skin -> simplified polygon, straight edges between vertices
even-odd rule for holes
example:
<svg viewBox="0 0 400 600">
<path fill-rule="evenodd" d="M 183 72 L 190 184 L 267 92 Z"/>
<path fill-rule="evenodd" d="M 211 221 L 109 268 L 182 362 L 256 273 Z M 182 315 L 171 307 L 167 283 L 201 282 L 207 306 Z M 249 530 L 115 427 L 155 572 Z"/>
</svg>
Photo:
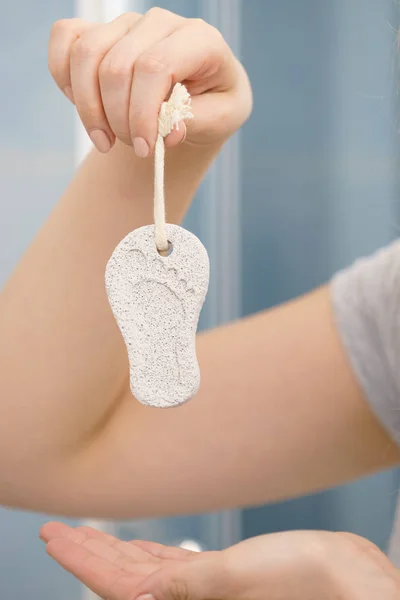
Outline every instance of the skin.
<svg viewBox="0 0 400 600">
<path fill-rule="evenodd" d="M 123 542 L 88 527 L 71 528 L 59 523 L 48 523 L 41 531 L 42 540 L 47 543 L 47 553 L 102 598 L 109 600 L 193 600 L 377 600 L 398 600 L 400 596 L 400 574 L 376 546 L 364 539 L 351 534 L 316 531 L 287 532 L 262 536 L 245 541 L 220 552 L 205 552 L 199 554 L 185 550 L 142 541 Z"/>
<path fill-rule="evenodd" d="M 245 122 L 251 111 L 251 91 L 247 76 L 218 32 L 202 21 L 183 18 L 155 8 L 144 15 L 128 14 L 107 25 L 92 25 L 76 19 L 55 23 L 49 45 L 49 68 L 58 86 L 75 105 L 85 127 L 98 147 L 88 157 L 2 291 L 0 298 L 0 399 L 3 417 L 0 424 L 0 503 L 9 506 L 73 516 L 125 518 L 184 513 L 267 502 L 326 488 L 397 464 L 400 452 L 371 412 L 352 371 L 335 325 L 327 286 L 282 306 L 199 336 L 197 350 L 203 381 L 197 398 L 177 410 L 164 411 L 141 406 L 130 394 L 126 351 L 104 293 L 104 265 L 119 241 L 132 229 L 152 222 L 152 163 L 159 108 L 175 81 L 184 81 L 192 95 L 195 119 L 169 136 L 166 169 L 166 193 L 169 222 L 180 222 L 203 176 L 226 140 Z"/>
</svg>

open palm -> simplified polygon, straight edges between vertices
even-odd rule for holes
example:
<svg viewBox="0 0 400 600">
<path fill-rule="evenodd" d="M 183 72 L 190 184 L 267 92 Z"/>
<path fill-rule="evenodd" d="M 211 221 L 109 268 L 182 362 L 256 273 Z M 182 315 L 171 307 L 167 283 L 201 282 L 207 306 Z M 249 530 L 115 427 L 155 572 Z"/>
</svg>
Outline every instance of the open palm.
<svg viewBox="0 0 400 600">
<path fill-rule="evenodd" d="M 181 588 L 181 582 L 186 580 L 187 570 L 193 562 L 208 564 L 207 556 L 218 554 L 213 552 L 200 554 L 179 548 L 165 546 L 152 542 L 138 541 L 124 542 L 110 535 L 85 526 L 73 528 L 61 523 L 47 523 L 41 530 L 40 538 L 47 543 L 47 553 L 65 569 L 71 573 L 100 597 L 109 600 L 132 600 L 154 588 L 154 583 L 158 590 L 164 580 L 171 595 L 171 581 Z M 185 591 L 180 589 L 176 593 L 180 595 Z"/>
<path fill-rule="evenodd" d="M 49 554 L 96 593 L 106 600 L 177 600 L 283 600 L 332 600 L 339 597 L 351 600 L 398 600 L 400 596 L 400 574 L 381 551 L 367 540 L 351 534 L 315 531 L 293 531 L 266 535 L 244 541 L 223 551 L 196 553 L 181 549 L 143 541 L 123 542 L 111 536 L 86 527 L 71 528 L 60 523 L 49 523 L 42 528 L 41 537 L 47 544 Z"/>
</svg>

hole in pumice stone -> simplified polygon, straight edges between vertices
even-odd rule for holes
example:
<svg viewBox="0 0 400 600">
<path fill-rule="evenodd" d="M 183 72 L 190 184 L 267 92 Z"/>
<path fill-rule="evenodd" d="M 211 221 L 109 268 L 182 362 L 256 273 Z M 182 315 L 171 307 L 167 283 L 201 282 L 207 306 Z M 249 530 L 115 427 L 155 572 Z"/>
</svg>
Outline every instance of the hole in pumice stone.
<svg viewBox="0 0 400 600">
<path fill-rule="evenodd" d="M 173 251 L 173 247 L 172 243 L 168 240 L 168 248 L 165 250 L 161 251 L 157 249 L 159 254 L 163 257 L 167 257 L 170 256 Z"/>
</svg>

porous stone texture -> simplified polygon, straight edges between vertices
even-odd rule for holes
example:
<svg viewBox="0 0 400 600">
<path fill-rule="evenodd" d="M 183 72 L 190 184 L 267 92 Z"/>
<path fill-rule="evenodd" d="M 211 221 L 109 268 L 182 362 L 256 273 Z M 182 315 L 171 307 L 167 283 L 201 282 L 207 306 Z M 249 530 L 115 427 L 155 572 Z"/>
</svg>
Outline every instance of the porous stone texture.
<svg viewBox="0 0 400 600">
<path fill-rule="evenodd" d="M 199 389 L 200 375 L 195 348 L 196 332 L 200 313 L 208 289 L 209 277 L 209 261 L 207 252 L 200 240 L 190 232 L 176 225 L 166 224 L 167 235 L 173 251 L 167 256 L 161 256 L 156 247 L 154 225 L 144 226 L 129 233 L 119 244 L 113 253 L 106 267 L 106 289 L 111 307 L 127 347 L 130 366 L 130 385 L 132 393 L 142 404 L 164 408 L 180 405 L 194 396 Z"/>
</svg>

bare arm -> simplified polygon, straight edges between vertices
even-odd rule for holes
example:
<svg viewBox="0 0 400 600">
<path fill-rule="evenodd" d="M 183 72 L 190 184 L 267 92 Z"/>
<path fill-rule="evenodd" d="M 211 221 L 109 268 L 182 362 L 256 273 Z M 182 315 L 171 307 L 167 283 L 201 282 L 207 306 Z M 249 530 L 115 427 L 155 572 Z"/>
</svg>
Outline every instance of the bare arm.
<svg viewBox="0 0 400 600">
<path fill-rule="evenodd" d="M 14 492 L 21 486 L 21 501 L 28 498 L 26 477 L 33 475 L 32 486 L 37 486 L 38 468 L 45 474 L 50 457 L 55 466 L 91 440 L 119 408 L 122 397 L 126 397 L 128 372 L 126 351 L 119 330 L 111 313 L 105 291 L 104 275 L 106 263 L 115 246 L 131 229 L 152 222 L 152 161 L 144 161 L 135 157 L 133 150 L 118 142 L 106 157 L 95 150 L 79 171 L 73 182 L 1 293 L 0 300 L 0 363 L 2 367 L 0 394 L 3 416 L 0 427 L 0 481 L 5 480 L 4 486 L 0 484 L 0 502 L 20 503 Z M 217 152 L 216 148 L 180 147 L 169 150 L 167 167 L 168 179 L 167 185 L 169 217 L 172 222 L 179 222 L 205 170 Z"/>
<path fill-rule="evenodd" d="M 140 160 L 119 138 L 107 156 L 94 151 L 81 169 L 0 296 L 1 421 L 0 426 L 0 502 L 10 505 L 64 514 L 123 517 L 193 511 L 273 500 L 329 486 L 392 464 L 399 458 L 396 450 L 369 410 L 349 368 L 334 327 L 327 289 L 323 289 L 283 307 L 201 336 L 197 346 L 203 381 L 198 397 L 186 406 L 169 411 L 144 408 L 129 393 L 126 352 L 104 292 L 104 266 L 116 244 L 129 230 L 152 221 L 152 162 Z M 224 48 L 218 58 L 220 85 L 214 85 L 197 97 L 197 119 L 185 145 L 170 149 L 167 160 L 167 196 L 170 222 L 179 222 L 202 177 L 226 137 L 236 129 L 248 114 L 249 96 L 244 76 Z M 155 121 L 139 114 L 134 126 L 151 144 L 153 133 L 144 126 Z M 75 52 L 79 68 L 94 54 L 87 51 L 92 39 Z M 74 96 L 84 123 L 88 113 L 76 88 Z M 200 36 L 202 52 L 214 45 Z M 151 68 L 146 77 L 160 77 Z M 148 18 L 145 27 L 157 28 Z"/>
</svg>

